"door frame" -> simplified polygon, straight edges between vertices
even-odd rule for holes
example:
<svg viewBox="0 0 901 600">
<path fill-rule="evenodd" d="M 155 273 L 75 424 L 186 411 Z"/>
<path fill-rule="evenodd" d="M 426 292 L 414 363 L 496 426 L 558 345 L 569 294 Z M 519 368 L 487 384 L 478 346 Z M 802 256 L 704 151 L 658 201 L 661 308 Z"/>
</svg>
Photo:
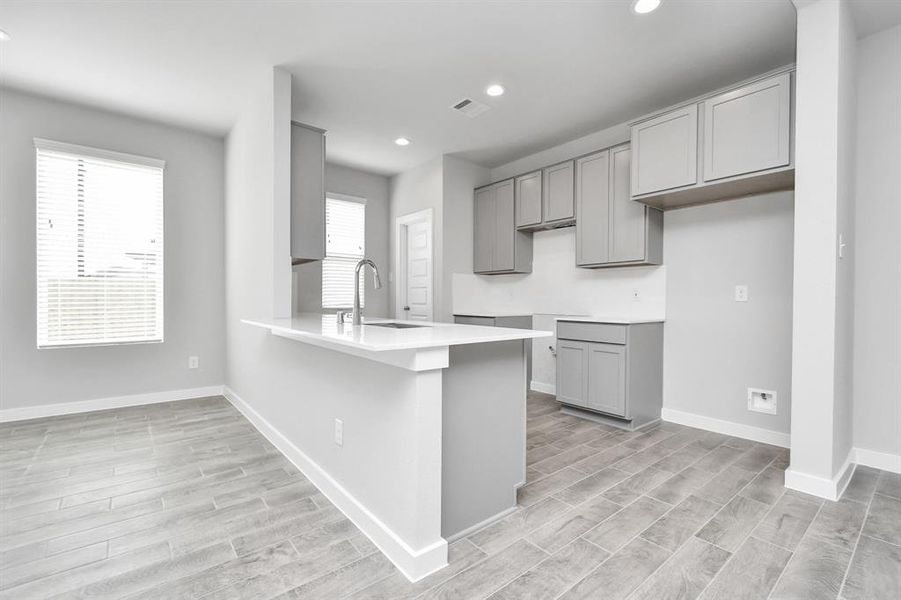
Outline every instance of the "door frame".
<svg viewBox="0 0 901 600">
<path fill-rule="evenodd" d="M 394 311 L 396 320 L 406 320 L 407 313 L 402 308 L 406 304 L 407 262 L 407 229 L 409 225 L 424 222 L 428 224 L 429 242 L 431 250 L 429 278 L 429 287 L 432 294 L 431 311 L 428 320 L 433 322 L 435 312 L 434 275 L 435 253 L 434 242 L 433 209 L 429 208 L 396 217 L 395 222 L 395 238 L 396 242 L 395 263 L 395 272 L 397 276 L 395 282 Z"/>
</svg>

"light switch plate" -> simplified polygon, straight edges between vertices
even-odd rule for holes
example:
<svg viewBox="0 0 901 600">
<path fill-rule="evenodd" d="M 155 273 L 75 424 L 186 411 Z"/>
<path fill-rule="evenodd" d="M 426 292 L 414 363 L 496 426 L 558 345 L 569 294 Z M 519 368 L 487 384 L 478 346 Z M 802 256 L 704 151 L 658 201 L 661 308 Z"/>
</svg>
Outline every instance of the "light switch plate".
<svg viewBox="0 0 901 600">
<path fill-rule="evenodd" d="M 334 438 L 335 444 L 339 446 L 343 446 L 343 420 L 336 418 L 334 428 Z"/>
<path fill-rule="evenodd" d="M 747 302 L 749 298 L 748 285 L 736 285 L 734 292 L 734 300 L 737 302 Z"/>
</svg>

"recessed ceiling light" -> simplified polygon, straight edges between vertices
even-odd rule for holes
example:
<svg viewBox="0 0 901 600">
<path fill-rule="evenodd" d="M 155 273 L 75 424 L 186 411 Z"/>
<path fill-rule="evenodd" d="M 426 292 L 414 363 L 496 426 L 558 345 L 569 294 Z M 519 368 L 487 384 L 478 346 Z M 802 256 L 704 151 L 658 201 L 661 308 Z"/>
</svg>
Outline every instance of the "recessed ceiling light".
<svg viewBox="0 0 901 600">
<path fill-rule="evenodd" d="M 404 137 L 400 137 L 395 140 L 395 144 L 399 146 L 406 146 L 410 144 L 410 140 Z"/>
<path fill-rule="evenodd" d="M 0 30 L 0 42 L 10 40 L 10 37 L 8 33 L 3 30 Z"/>
<path fill-rule="evenodd" d="M 640 14 L 646 14 L 652 12 L 660 6 L 662 0 L 634 0 L 632 7 L 633 12 Z"/>
<path fill-rule="evenodd" d="M 499 84 L 492 84 L 486 88 L 486 94 L 493 97 L 500 96 L 504 94 L 505 90 L 503 86 Z"/>
</svg>

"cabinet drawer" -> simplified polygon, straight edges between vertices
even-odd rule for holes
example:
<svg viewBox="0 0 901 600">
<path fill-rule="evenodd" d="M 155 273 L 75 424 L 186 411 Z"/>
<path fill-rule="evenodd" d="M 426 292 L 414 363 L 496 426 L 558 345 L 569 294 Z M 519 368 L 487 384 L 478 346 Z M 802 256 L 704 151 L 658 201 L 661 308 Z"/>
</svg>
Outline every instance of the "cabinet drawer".
<svg viewBox="0 0 901 600">
<path fill-rule="evenodd" d="M 455 315 L 454 319 L 456 324 L 484 326 L 488 326 L 492 327 L 495 326 L 495 317 Z"/>
<path fill-rule="evenodd" d="M 627 325 L 603 323 L 562 321 L 557 323 L 557 339 L 578 340 L 622 345 L 626 344 Z"/>
</svg>

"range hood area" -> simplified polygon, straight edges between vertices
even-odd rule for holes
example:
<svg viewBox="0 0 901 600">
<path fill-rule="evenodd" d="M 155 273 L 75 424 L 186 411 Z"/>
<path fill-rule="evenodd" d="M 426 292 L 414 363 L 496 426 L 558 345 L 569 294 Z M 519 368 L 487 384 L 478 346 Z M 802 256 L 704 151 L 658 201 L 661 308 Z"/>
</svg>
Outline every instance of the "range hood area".
<svg viewBox="0 0 901 600">
<path fill-rule="evenodd" d="M 291 264 L 294 266 L 322 260 L 325 256 L 325 130 L 297 122 L 291 121 L 291 235 Z"/>
</svg>

